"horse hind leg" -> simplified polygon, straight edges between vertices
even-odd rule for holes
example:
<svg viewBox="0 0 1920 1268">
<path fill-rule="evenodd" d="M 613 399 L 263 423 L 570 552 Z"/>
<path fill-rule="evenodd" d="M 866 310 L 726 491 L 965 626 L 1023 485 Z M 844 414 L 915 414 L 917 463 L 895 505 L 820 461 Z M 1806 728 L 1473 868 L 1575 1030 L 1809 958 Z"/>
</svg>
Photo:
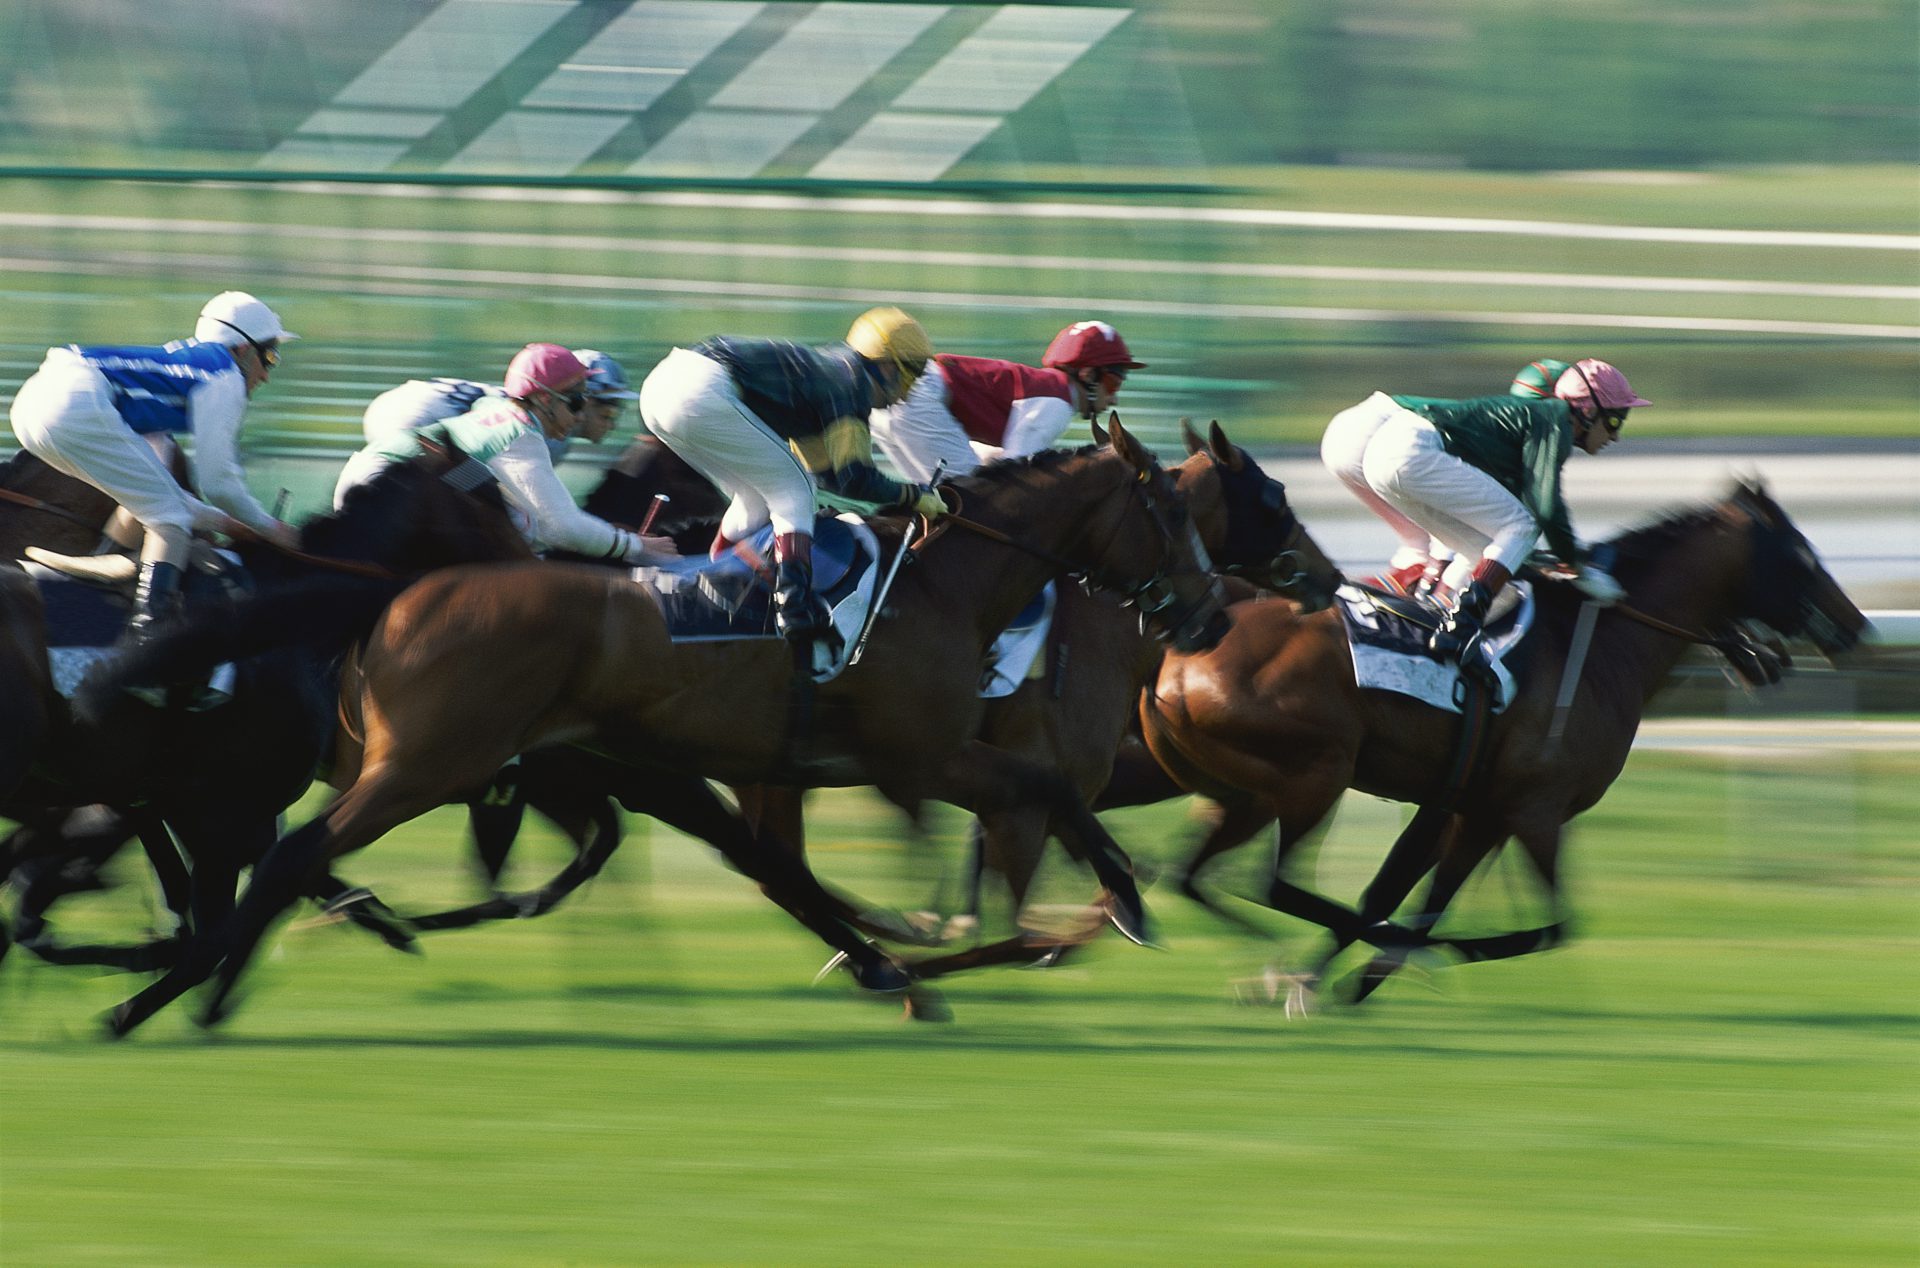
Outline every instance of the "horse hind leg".
<svg viewBox="0 0 1920 1268">
<path fill-rule="evenodd" d="M 106 1023 L 111 1036 L 123 1037 L 181 995 L 218 974 L 213 992 L 198 1020 L 212 1026 L 226 1016 L 228 999 L 250 959 L 274 922 L 316 882 L 331 859 L 366 846 L 393 828 L 448 800 L 460 785 L 456 777 L 403 779 L 392 762 L 363 767 L 362 778 L 314 819 L 268 849 L 254 869 L 249 883 L 231 917 L 217 929 L 201 931 L 184 947 L 178 963 L 166 975 L 113 1010 Z M 456 788 L 446 787 L 446 778 L 453 778 Z"/>
<path fill-rule="evenodd" d="M 1198 846 L 1177 868 L 1173 874 L 1179 892 L 1218 918 L 1243 931 L 1263 938 L 1269 935 L 1260 926 L 1224 906 L 1216 895 L 1200 885 L 1200 876 L 1219 857 L 1244 844 L 1264 828 L 1276 822 L 1273 813 L 1256 799 L 1249 797 L 1214 801 L 1211 825 Z"/>
<path fill-rule="evenodd" d="M 856 932 L 839 914 L 844 905 L 825 889 L 801 857 L 766 832 L 753 830 L 742 816 L 727 808 L 701 778 L 637 774 L 614 793 L 628 810 L 647 814 L 716 848 L 733 867 L 754 882 L 776 904 L 842 956 L 861 988 L 890 995 L 910 990 L 912 980 L 900 965 Z M 935 1011 L 935 1001 L 927 996 L 921 1006 Z"/>
</svg>

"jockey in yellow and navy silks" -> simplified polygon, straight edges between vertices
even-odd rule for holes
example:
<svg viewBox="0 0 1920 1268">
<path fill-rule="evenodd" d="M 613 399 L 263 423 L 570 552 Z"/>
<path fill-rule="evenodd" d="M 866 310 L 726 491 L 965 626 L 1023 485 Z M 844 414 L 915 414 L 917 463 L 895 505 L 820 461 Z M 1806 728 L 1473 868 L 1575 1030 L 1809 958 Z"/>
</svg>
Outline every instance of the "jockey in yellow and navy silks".
<svg viewBox="0 0 1920 1268">
<path fill-rule="evenodd" d="M 1619 370 L 1604 361 L 1585 359 L 1568 368 L 1553 385 L 1554 396 L 1533 400 L 1509 394 L 1456 401 L 1380 393 L 1333 418 L 1323 439 L 1322 456 L 1329 468 L 1395 531 L 1405 552 L 1421 551 L 1431 537 L 1459 554 L 1446 575 L 1454 597 L 1432 644 L 1435 651 L 1455 658 L 1477 633 L 1492 600 L 1542 537 L 1560 560 L 1579 569 L 1575 583 L 1596 602 L 1616 602 L 1623 593 L 1611 576 L 1589 562 L 1574 537 L 1561 492 L 1561 468 L 1574 448 L 1596 455 L 1612 443 L 1631 408 L 1646 405 Z"/>
<path fill-rule="evenodd" d="M 194 531 L 232 533 L 241 527 L 286 546 L 297 543 L 296 531 L 269 514 L 247 488 L 238 458 L 238 436 L 252 392 L 267 382 L 282 343 L 294 339 L 271 308 L 247 293 L 232 291 L 217 295 L 202 308 L 191 339 L 155 346 L 64 346 L 50 349 L 40 369 L 22 386 L 11 407 L 11 423 L 22 446 L 48 464 L 109 494 L 146 529 L 131 628 L 136 639 L 147 637 L 155 622 L 175 610 Z M 160 454 L 171 453 L 173 435 L 193 434 L 196 477 L 206 501 L 179 487 Z"/>
<path fill-rule="evenodd" d="M 554 471 L 547 441 L 567 437 L 586 408 L 590 379 L 587 367 L 568 349 L 549 343 L 528 344 L 510 361 L 502 389 L 477 395 L 468 411 L 415 426 L 385 429 L 383 439 L 366 447 L 351 459 L 336 495 L 336 502 L 389 465 L 419 455 L 423 438 L 446 444 L 485 464 L 499 482 L 503 496 L 536 547 L 634 564 L 654 562 L 673 553 L 664 540 L 650 540 L 581 510 Z"/>
<path fill-rule="evenodd" d="M 873 463 L 868 412 L 904 399 L 932 356 L 931 342 L 918 322 L 896 308 L 877 308 L 859 317 L 845 342 L 815 348 L 777 340 L 716 336 L 689 349 L 675 348 L 642 384 L 640 403 L 644 424 L 653 434 L 732 499 L 712 548 L 716 556 L 771 521 L 775 535 L 777 630 L 793 644 L 835 650 L 831 621 L 812 584 L 811 541 L 817 487 L 859 504 L 908 507 L 931 517 L 946 509 L 936 493 L 886 477 Z"/>
<path fill-rule="evenodd" d="M 1076 417 L 1093 418 L 1111 408 L 1127 372 L 1143 366 L 1132 358 L 1123 339 L 1105 322 L 1087 321 L 1068 326 L 1051 342 L 1040 369 L 1004 360 L 936 354 L 905 400 L 872 415 L 874 436 L 895 467 L 914 480 L 925 481 L 967 474 L 985 462 L 1029 456 L 1051 447 Z"/>
</svg>

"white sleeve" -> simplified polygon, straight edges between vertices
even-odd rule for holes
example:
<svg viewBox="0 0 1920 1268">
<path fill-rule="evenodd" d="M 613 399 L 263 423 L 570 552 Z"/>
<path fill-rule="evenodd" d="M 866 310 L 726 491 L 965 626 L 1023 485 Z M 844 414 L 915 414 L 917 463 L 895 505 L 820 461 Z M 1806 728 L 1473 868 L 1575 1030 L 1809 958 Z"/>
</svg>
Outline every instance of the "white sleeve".
<svg viewBox="0 0 1920 1268">
<path fill-rule="evenodd" d="M 276 522 L 248 489 L 238 456 L 238 436 L 247 405 L 244 375 L 237 369 L 220 373 L 194 389 L 189 395 L 189 416 L 194 440 L 193 457 L 194 475 L 202 498 L 253 529 L 265 530 Z"/>
<path fill-rule="evenodd" d="M 1047 396 L 1016 400 L 1011 408 L 1009 422 L 1003 437 L 1001 456 L 1008 458 L 1027 457 L 1051 448 L 1075 418 L 1072 404 L 1064 398 Z"/>
<path fill-rule="evenodd" d="M 554 471 L 543 435 L 529 428 L 487 465 L 500 480 L 507 500 L 531 520 L 533 535 L 542 546 L 592 557 L 634 559 L 639 549 L 638 536 L 580 510 Z"/>
<path fill-rule="evenodd" d="M 947 407 L 945 381 L 935 362 L 916 383 L 905 400 L 886 411 L 884 424 L 876 410 L 873 434 L 886 456 L 908 481 L 924 484 L 932 482 L 936 469 L 943 480 L 972 472 L 979 464 L 962 425 Z"/>
</svg>

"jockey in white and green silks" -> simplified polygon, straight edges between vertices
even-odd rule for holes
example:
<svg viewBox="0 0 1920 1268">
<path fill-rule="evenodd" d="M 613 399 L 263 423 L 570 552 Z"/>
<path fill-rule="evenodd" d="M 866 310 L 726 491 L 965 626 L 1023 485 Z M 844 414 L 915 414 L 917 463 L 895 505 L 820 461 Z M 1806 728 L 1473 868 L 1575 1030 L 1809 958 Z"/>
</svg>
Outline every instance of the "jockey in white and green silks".
<svg viewBox="0 0 1920 1268">
<path fill-rule="evenodd" d="M 486 465 L 500 483 L 502 494 L 535 547 L 636 564 L 657 562 L 672 553 L 661 540 L 651 541 L 581 510 L 554 471 L 548 441 L 569 436 L 587 407 L 589 369 L 568 349 L 540 342 L 525 347 L 510 363 L 501 395 L 479 395 L 469 411 L 418 427 L 393 430 L 355 455 L 336 495 L 336 503 L 387 466 L 419 456 L 425 440 L 450 446 Z"/>
</svg>

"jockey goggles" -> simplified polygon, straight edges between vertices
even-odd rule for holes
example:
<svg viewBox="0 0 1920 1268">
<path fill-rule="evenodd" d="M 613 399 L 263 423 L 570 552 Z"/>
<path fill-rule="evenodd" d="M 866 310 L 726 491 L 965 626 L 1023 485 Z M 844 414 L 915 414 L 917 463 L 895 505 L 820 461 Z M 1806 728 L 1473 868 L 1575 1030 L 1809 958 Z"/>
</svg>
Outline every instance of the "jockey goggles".
<svg viewBox="0 0 1920 1268">
<path fill-rule="evenodd" d="M 257 340 L 240 327 L 217 317 L 206 318 L 240 334 L 247 344 L 253 348 L 264 367 L 271 368 L 278 364 L 279 356 L 275 343 L 263 343 Z"/>
</svg>

